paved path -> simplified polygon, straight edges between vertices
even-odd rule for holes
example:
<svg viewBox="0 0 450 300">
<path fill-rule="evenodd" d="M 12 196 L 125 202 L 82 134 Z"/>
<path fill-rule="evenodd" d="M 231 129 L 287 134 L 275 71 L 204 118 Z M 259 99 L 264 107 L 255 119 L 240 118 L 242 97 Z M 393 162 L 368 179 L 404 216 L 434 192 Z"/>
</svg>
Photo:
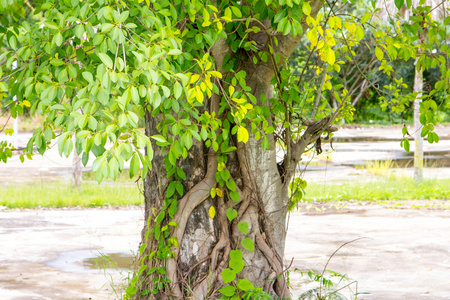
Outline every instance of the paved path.
<svg viewBox="0 0 450 300">
<path fill-rule="evenodd" d="M 322 269 L 330 254 L 344 243 L 360 237 L 367 237 L 342 248 L 326 267 L 358 281 L 358 291 L 372 293 L 368 295 L 360 295 L 358 299 L 450 299 L 450 211 L 433 210 L 387 209 L 379 206 L 348 204 L 346 208 L 326 209 L 319 213 L 312 207 L 307 214 L 305 209 L 291 215 L 285 257 L 288 264 L 294 258 L 291 269 Z M 110 285 L 111 279 L 120 287 L 120 280 L 126 278 L 126 272 L 95 270 L 83 267 L 82 260 L 104 253 L 130 253 L 138 248 L 141 227 L 143 223 L 143 212 L 141 208 L 127 209 L 48 210 L 0 211 L 0 300 L 61 299 L 73 300 L 90 299 L 117 299 Z M 307 279 L 298 272 L 290 272 L 294 296 L 317 285 L 301 283 Z M 405 207 L 412 206 L 408 202 Z"/>
</svg>

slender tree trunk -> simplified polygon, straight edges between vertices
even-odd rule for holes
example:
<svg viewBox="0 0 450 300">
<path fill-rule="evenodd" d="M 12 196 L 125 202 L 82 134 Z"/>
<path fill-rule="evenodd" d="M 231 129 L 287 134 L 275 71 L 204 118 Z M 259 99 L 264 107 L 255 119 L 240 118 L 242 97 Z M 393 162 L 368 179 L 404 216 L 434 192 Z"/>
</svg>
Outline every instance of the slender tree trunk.
<svg viewBox="0 0 450 300">
<path fill-rule="evenodd" d="M 77 154 L 75 142 L 76 142 L 75 133 L 74 135 L 74 142 L 73 140 L 74 145 L 74 149 L 75 149 L 72 154 L 72 176 L 73 186 L 77 188 L 81 186 L 82 178 L 82 166 L 81 157 Z"/>
<path fill-rule="evenodd" d="M 414 92 L 418 93 L 416 98 L 414 102 L 414 130 L 415 132 L 414 137 L 415 141 L 414 160 L 414 181 L 421 181 L 423 178 L 423 139 L 421 136 L 421 131 L 422 125 L 420 122 L 420 103 L 423 101 L 419 98 L 422 96 L 423 80 L 423 73 L 421 67 L 419 70 L 415 67 Z"/>
<path fill-rule="evenodd" d="M 414 104 L 414 137 L 415 141 L 414 160 L 414 181 L 418 182 L 422 181 L 423 177 L 423 139 L 421 135 L 422 124 L 420 122 L 420 106 L 423 88 L 423 71 L 422 67 L 417 66 L 418 59 L 421 53 L 419 49 L 415 63 L 414 91 L 417 95 Z M 423 41 L 424 37 L 424 34 L 419 34 L 419 41 Z"/>
</svg>

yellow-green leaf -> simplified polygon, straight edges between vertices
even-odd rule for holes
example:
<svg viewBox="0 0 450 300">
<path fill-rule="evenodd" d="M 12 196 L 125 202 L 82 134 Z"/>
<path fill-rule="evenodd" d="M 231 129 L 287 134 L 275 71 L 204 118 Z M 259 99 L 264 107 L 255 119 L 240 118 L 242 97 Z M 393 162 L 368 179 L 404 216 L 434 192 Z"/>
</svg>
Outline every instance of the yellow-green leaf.
<svg viewBox="0 0 450 300">
<path fill-rule="evenodd" d="M 308 2 L 304 2 L 302 8 L 303 13 L 306 15 L 310 15 L 311 11 L 311 7 L 309 3 Z"/>
<path fill-rule="evenodd" d="M 212 205 L 209 210 L 209 215 L 211 219 L 212 217 L 212 220 L 215 216 L 215 209 Z"/>
<path fill-rule="evenodd" d="M 238 142 L 241 142 L 246 143 L 248 141 L 249 137 L 249 135 L 247 129 L 244 127 L 239 127 L 237 133 L 237 138 Z"/>
<path fill-rule="evenodd" d="M 378 60 L 380 61 L 382 60 L 384 56 L 383 52 L 380 48 L 376 47 L 375 50 L 375 54 Z"/>
<path fill-rule="evenodd" d="M 328 48 L 327 55 L 327 61 L 330 65 L 334 65 L 335 61 L 335 54 L 333 50 L 334 49 Z"/>
<path fill-rule="evenodd" d="M 216 194 L 216 189 L 214 188 L 213 187 L 210 191 L 211 198 L 215 198 Z"/>
</svg>

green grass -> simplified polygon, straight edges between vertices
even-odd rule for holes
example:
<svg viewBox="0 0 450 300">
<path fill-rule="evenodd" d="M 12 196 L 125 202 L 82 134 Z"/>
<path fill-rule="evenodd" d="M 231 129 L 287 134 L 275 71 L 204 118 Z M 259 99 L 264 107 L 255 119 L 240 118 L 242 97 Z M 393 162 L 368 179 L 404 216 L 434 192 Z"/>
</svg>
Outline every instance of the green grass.
<svg viewBox="0 0 450 300">
<path fill-rule="evenodd" d="M 144 203 L 143 197 L 136 185 L 114 184 L 101 184 L 103 185 L 85 183 L 78 189 L 71 187 L 70 183 L 62 182 L 58 183 L 18 185 L 4 187 L 0 187 L 0 206 L 5 206 L 8 208 L 32 208 L 47 207 L 51 208 L 66 207 L 79 207 L 119 206 L 140 205 Z"/>
<path fill-rule="evenodd" d="M 321 201 L 347 201 L 351 200 L 360 201 L 406 200 L 425 200 L 446 199 L 450 200 L 450 179 L 427 179 L 417 185 L 412 178 L 393 176 L 389 176 L 376 180 L 365 182 L 352 182 L 337 184 L 326 183 L 324 184 L 316 184 L 309 182 L 306 190 L 306 194 L 303 199 L 308 202 Z"/>
<path fill-rule="evenodd" d="M 136 185 L 120 183 L 105 183 L 100 185 L 93 183 L 83 183 L 82 188 L 78 189 L 71 187 L 70 183 L 62 182 L 58 183 L 19 185 L 0 187 L 0 205 L 9 208 L 32 208 L 47 207 L 51 208 L 68 207 L 89 207 L 143 205 L 143 197 Z M 412 178 L 393 176 L 386 176 L 379 179 L 366 182 L 356 182 L 315 184 L 309 181 L 303 200 L 309 202 L 332 202 L 353 200 L 358 201 L 414 200 L 421 200 L 450 199 L 450 179 L 435 179 L 425 180 L 420 184 L 416 184 Z"/>
</svg>

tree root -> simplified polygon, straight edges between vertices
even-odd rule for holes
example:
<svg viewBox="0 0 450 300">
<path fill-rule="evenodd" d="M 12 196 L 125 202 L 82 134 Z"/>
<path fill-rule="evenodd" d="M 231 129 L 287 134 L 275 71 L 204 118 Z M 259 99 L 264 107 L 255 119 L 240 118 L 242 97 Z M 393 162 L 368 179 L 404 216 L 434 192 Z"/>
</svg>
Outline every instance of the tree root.
<svg viewBox="0 0 450 300">
<path fill-rule="evenodd" d="M 225 205 L 222 197 L 218 199 L 217 207 L 218 206 L 217 214 L 217 218 L 219 223 L 219 228 L 221 228 L 219 240 L 213 249 L 210 256 L 211 260 L 210 275 L 206 277 L 203 281 L 196 286 L 193 293 L 192 299 L 205 299 L 215 287 L 211 282 L 215 282 L 217 277 L 222 271 L 228 262 L 228 257 L 231 249 L 230 244 L 229 233 L 225 209 L 227 205 Z M 224 249 L 225 249 L 222 257 L 222 261 L 218 265 L 219 253 Z"/>
<path fill-rule="evenodd" d="M 258 232 L 255 236 L 255 240 L 258 248 L 263 254 L 266 258 L 272 268 L 276 273 L 276 277 L 277 277 L 283 274 L 283 270 L 282 263 L 278 259 L 276 254 L 269 246 L 265 241 L 263 235 Z M 289 297 L 289 290 L 284 280 L 279 280 L 275 279 L 275 290 L 279 297 Z"/>
</svg>

